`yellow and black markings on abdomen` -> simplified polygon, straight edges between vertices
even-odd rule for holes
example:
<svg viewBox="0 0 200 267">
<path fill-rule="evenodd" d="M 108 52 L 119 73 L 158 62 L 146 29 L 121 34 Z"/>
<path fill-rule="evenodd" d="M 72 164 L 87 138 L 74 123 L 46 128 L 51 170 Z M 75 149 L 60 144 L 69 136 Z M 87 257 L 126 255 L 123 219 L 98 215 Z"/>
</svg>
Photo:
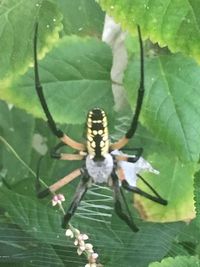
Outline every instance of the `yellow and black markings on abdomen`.
<svg viewBox="0 0 200 267">
<path fill-rule="evenodd" d="M 90 156 L 96 160 L 102 160 L 105 154 L 106 155 L 109 151 L 109 143 L 108 132 L 107 121 L 107 117 L 105 113 L 102 109 L 96 108 L 91 110 L 88 114 L 87 121 L 87 149 Z"/>
</svg>

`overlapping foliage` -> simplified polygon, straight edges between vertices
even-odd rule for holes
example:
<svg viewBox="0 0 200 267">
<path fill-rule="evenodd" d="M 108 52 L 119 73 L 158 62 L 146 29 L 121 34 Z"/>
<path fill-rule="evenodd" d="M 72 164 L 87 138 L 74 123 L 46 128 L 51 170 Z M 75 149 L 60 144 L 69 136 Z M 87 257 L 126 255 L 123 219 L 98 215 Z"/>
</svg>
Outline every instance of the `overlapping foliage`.
<svg viewBox="0 0 200 267">
<path fill-rule="evenodd" d="M 104 108 L 109 115 L 111 137 L 115 140 L 117 128 L 124 134 L 124 123 L 130 120 L 134 109 L 140 74 L 136 29 L 136 24 L 140 24 L 143 37 L 168 48 L 162 49 L 146 40 L 145 44 L 145 98 L 139 125 L 135 138 L 130 142 L 130 147 L 144 147 L 144 158 L 151 162 L 154 167 L 160 171 L 160 176 L 144 175 L 163 197 L 169 201 L 169 205 L 164 207 L 139 197 L 135 198 L 135 203 L 141 216 L 147 221 L 156 221 L 157 223 L 143 222 L 137 212 L 134 213 L 140 231 L 135 234 L 112 213 L 112 192 L 102 188 L 91 189 L 74 219 L 72 223 L 90 235 L 103 264 L 107 266 L 132 266 L 133 262 L 137 262 L 137 267 L 156 266 L 199 266 L 198 258 L 189 255 L 199 254 L 199 173 L 195 177 L 195 191 L 193 182 L 194 175 L 199 168 L 198 164 L 200 147 L 200 85 L 199 48 L 200 38 L 199 33 L 200 23 L 198 14 L 200 7 L 197 0 L 187 1 L 182 0 L 168 1 L 135 1 L 99 0 L 99 5 L 93 0 L 76 1 L 32 0 L 21 1 L 9 0 L 0 4 L 0 98 L 6 102 L 0 101 L 0 176 L 2 183 L 0 190 L 1 215 L 0 220 L 1 254 L 7 256 L 7 262 L 25 262 L 26 266 L 37 265 L 84 266 L 84 257 L 78 257 L 72 243 L 64 236 L 64 232 L 60 227 L 61 216 L 49 205 L 49 199 L 40 201 L 35 197 L 34 186 L 35 172 L 39 156 L 44 155 L 41 176 L 48 185 L 71 171 L 81 163 L 55 162 L 48 157 L 47 149 L 55 145 L 57 141 L 43 120 L 44 116 L 34 89 L 33 60 L 33 41 L 35 22 L 39 22 L 38 44 L 39 70 L 47 101 L 54 118 L 68 134 L 78 140 L 83 141 L 84 121 L 88 110 L 96 106 Z M 135 36 L 127 39 L 128 63 L 124 76 L 123 84 L 127 94 L 126 110 L 113 111 L 119 100 L 113 97 L 110 73 L 112 65 L 112 49 L 100 40 L 103 29 L 105 12 L 101 8 L 110 14 L 127 30 Z M 66 208 L 69 203 L 77 182 L 77 180 L 62 190 L 66 197 Z M 194 202 L 196 203 L 197 218 L 188 226 L 179 220 L 190 221 L 195 217 Z M 129 193 L 130 206 L 133 210 L 132 197 Z M 165 258 L 161 263 L 150 263 Z M 195 202 L 192 196 L 195 192 Z M 6 261 L 1 256 L 0 261 Z M 4 184 L 6 180 L 8 189 Z"/>
</svg>

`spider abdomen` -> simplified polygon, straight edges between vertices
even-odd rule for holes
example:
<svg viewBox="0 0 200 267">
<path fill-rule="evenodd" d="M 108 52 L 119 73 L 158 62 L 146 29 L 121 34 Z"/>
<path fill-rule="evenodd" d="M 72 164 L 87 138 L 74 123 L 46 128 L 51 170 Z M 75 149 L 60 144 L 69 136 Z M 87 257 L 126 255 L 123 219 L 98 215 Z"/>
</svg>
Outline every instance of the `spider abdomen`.
<svg viewBox="0 0 200 267">
<path fill-rule="evenodd" d="M 104 160 L 100 161 L 94 161 L 89 154 L 86 158 L 86 168 L 88 173 L 93 180 L 94 183 L 107 183 L 110 176 L 112 172 L 113 168 L 114 165 L 112 156 L 110 154 L 106 154 L 104 157 Z"/>
<path fill-rule="evenodd" d="M 96 160 L 102 160 L 103 157 L 108 153 L 109 149 L 109 140 L 107 122 L 107 118 L 105 113 L 102 109 L 96 108 L 91 110 L 88 114 L 87 121 L 87 150 L 89 155 Z"/>
</svg>

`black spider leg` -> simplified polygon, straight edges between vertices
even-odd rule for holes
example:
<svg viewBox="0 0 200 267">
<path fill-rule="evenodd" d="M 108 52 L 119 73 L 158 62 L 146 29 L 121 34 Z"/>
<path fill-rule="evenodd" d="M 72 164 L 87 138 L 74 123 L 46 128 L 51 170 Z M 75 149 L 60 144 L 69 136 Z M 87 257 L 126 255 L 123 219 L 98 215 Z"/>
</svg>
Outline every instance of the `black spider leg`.
<svg viewBox="0 0 200 267">
<path fill-rule="evenodd" d="M 147 185 L 150 189 L 163 203 L 161 203 L 159 204 L 166 205 L 168 204 L 167 200 L 163 199 L 157 191 L 140 175 L 138 173 L 137 175 L 143 182 L 143 183 Z"/>
<path fill-rule="evenodd" d="M 132 221 L 133 223 L 133 218 L 131 212 L 127 203 L 126 198 L 123 191 L 122 187 L 120 187 L 120 190 L 122 197 L 124 203 L 128 214 L 130 218 Z M 135 224 L 134 224 L 137 229 L 137 232 L 139 230 Z"/>
<path fill-rule="evenodd" d="M 129 162 L 134 163 L 138 161 L 141 156 L 143 152 L 143 149 L 141 148 L 135 148 L 131 149 L 133 148 L 128 149 L 130 148 L 127 148 L 119 150 L 123 152 L 127 150 L 128 151 L 134 151 L 135 149 L 136 153 L 135 152 L 133 156 L 131 156 L 127 154 L 121 155 L 122 154 L 117 155 L 113 154 L 112 155 L 114 159 L 117 159 L 118 155 L 120 158 L 120 156 L 124 157 L 123 156 L 125 157 L 127 162 Z"/>
<path fill-rule="evenodd" d="M 38 28 L 38 24 L 37 22 L 35 26 L 34 45 L 34 63 L 35 81 L 35 86 L 40 102 L 46 116 L 48 124 L 51 130 L 58 138 L 62 138 L 64 135 L 64 134 L 59 128 L 58 130 L 51 114 L 49 110 L 44 96 L 43 89 L 40 82 L 38 69 L 37 50 L 37 42 Z"/>
<path fill-rule="evenodd" d="M 59 143 L 51 149 L 51 157 L 55 159 L 58 159 L 58 161 L 61 157 L 61 153 L 57 151 L 62 147 L 67 145 L 66 144 L 62 142 L 61 142 Z"/>
<path fill-rule="evenodd" d="M 138 121 L 141 110 L 142 105 L 143 101 L 145 87 L 144 89 L 144 56 L 142 40 L 140 28 L 141 27 L 137 26 L 139 40 L 140 50 L 140 62 L 141 60 L 140 67 L 140 83 L 138 91 L 137 102 L 133 119 L 132 120 L 130 129 L 127 132 L 125 136 L 125 137 L 129 139 L 133 137 L 137 128 Z"/>
<path fill-rule="evenodd" d="M 115 172 L 113 171 L 111 175 L 111 176 L 113 183 L 114 194 L 114 198 L 115 204 L 114 202 L 115 211 L 119 218 L 126 222 L 126 223 L 130 228 L 133 232 L 137 232 L 139 230 L 135 224 L 134 224 L 130 211 L 126 202 L 126 200 L 121 190 L 120 191 L 119 180 Z M 127 210 L 128 214 L 124 213 L 122 207 L 122 201 L 123 201 Z"/>
<path fill-rule="evenodd" d="M 52 148 L 50 153 L 51 157 L 51 158 L 59 160 L 62 159 L 62 154 L 64 153 L 60 152 L 58 152 L 60 151 L 58 150 L 64 146 L 66 146 L 66 144 L 62 142 L 59 142 L 57 145 Z M 72 154 L 76 155 L 80 155 L 79 153 L 75 152 Z M 84 160 L 84 157 L 83 158 Z"/>
<path fill-rule="evenodd" d="M 91 178 L 89 176 L 86 171 L 85 171 L 82 176 L 77 188 L 76 189 L 74 196 L 70 205 L 64 216 L 62 224 L 62 228 L 66 228 L 71 218 L 74 214 L 76 212 L 77 208 L 79 205 L 84 196 L 87 191 L 88 187 L 88 184 Z"/>
<path fill-rule="evenodd" d="M 168 204 L 167 200 L 163 199 L 158 193 L 149 183 L 145 181 L 143 177 L 141 177 L 138 173 L 137 175 L 150 189 L 155 195 L 155 196 L 152 195 L 138 188 L 139 187 L 132 186 L 125 180 L 122 181 L 122 187 L 128 191 L 130 191 L 138 194 L 145 197 L 150 200 L 160 204 L 162 205 L 166 205 Z"/>
<path fill-rule="evenodd" d="M 127 156 L 127 161 L 130 162 L 134 163 L 138 161 L 141 156 L 143 152 L 143 148 L 122 148 L 121 151 L 124 152 L 122 151 L 127 151 L 136 152 L 135 154 L 134 152 L 134 157 L 131 157 Z"/>
<path fill-rule="evenodd" d="M 42 155 L 38 161 L 36 175 L 35 187 L 36 193 L 38 198 L 44 198 L 50 194 L 51 193 L 49 189 L 50 188 L 46 188 L 42 190 L 42 186 L 40 181 L 39 174 L 40 170 L 41 162 L 43 158 L 43 157 Z"/>
</svg>

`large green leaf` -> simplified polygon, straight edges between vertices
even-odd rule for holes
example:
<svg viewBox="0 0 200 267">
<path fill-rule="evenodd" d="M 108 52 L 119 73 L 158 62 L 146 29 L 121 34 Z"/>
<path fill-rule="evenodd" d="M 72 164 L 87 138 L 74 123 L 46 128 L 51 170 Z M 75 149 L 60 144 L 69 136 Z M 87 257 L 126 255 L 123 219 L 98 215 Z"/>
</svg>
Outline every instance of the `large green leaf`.
<svg viewBox="0 0 200 267">
<path fill-rule="evenodd" d="M 0 77 L 6 79 L 6 83 L 10 82 L 10 77 L 24 72 L 32 60 L 33 54 L 33 50 L 32 45 L 33 41 L 34 26 L 36 21 L 38 19 L 43 33 L 40 39 L 43 45 L 48 43 L 49 46 L 58 39 L 58 33 L 62 26 L 60 23 L 61 15 L 56 6 L 52 1 L 44 0 L 24 0 L 20 1 L 16 0 L 9 0 L 1 2 L 0 11 L 0 56 L 1 60 L 0 63 L 1 67 L 0 70 Z"/>
<path fill-rule="evenodd" d="M 57 263 L 60 266 L 64 266 L 61 259 L 57 254 L 57 251 L 50 245 L 38 242 L 38 240 L 34 240 L 31 236 L 22 229 L 21 229 L 15 225 L 7 224 L 2 222 L 0 229 L 0 235 L 1 239 L 0 246 L 1 255 L 0 260 L 0 265 L 3 266 L 33 266 L 37 264 L 37 266 L 43 266 L 44 261 L 50 266 L 55 266 Z M 68 262 L 71 258 L 65 254 L 65 261 Z"/>
<path fill-rule="evenodd" d="M 86 233 L 92 237 L 91 241 L 95 246 L 100 256 L 101 262 L 107 266 L 115 266 L 118 262 L 118 266 L 123 267 L 123 264 L 129 264 L 132 260 L 137 259 L 138 267 L 145 267 L 148 262 L 161 259 L 168 251 L 174 238 L 181 229 L 182 227 L 180 223 L 176 224 L 168 224 L 164 225 L 160 224 L 147 224 L 142 226 L 140 232 L 135 235 L 129 231 L 120 232 L 128 227 L 120 221 L 118 225 L 114 224 L 115 230 L 101 223 L 96 223 L 92 224 L 88 221 L 77 219 L 76 225 L 81 231 Z M 50 245 L 59 246 L 61 250 L 66 250 L 65 257 L 65 262 L 70 262 L 73 253 L 72 242 L 65 237 L 64 232 L 60 227 L 60 217 L 53 209 L 39 203 L 39 200 L 36 201 L 32 199 L 5 189 L 1 189 L 0 192 L 1 208 L 5 208 L 7 216 L 11 217 L 12 221 L 18 225 L 35 240 L 43 243 L 42 248 L 45 243 L 47 247 L 45 254 L 51 253 L 48 247 Z M 39 262 L 40 256 L 42 261 L 48 263 L 48 259 L 43 258 L 39 254 L 35 255 L 35 249 L 30 257 L 34 263 Z M 9 243 L 14 244 L 16 241 L 16 236 L 13 230 L 13 236 Z M 74 255 L 75 259 L 80 262 L 78 255 Z M 160 235 L 155 238 L 156 234 L 159 230 Z M 34 247 L 37 248 L 37 242 Z M 27 241 L 33 239 L 29 238 Z"/>
<path fill-rule="evenodd" d="M 57 212 L 45 205 L 43 205 L 37 200 L 17 194 L 4 188 L 3 190 L 1 187 L 0 192 L 1 207 L 6 211 L 6 216 L 11 218 L 12 222 L 18 225 L 21 229 L 18 230 L 17 234 L 13 225 L 12 236 L 6 233 L 6 229 L 4 226 L 4 233 L 0 233 L 1 241 L 4 245 L 1 249 L 8 249 L 5 245 L 15 248 L 4 255 L 8 255 L 9 262 L 29 262 L 31 266 L 42 266 L 44 262 L 50 266 L 54 266 L 58 263 L 60 267 L 73 262 L 73 258 L 77 257 L 76 263 L 72 266 L 78 266 L 83 265 L 84 259 L 79 258 L 73 248 L 73 243 L 65 235 L 65 231 L 60 227 L 61 219 Z M 26 239 L 22 236 L 26 234 Z M 14 254 L 18 252 L 20 256 Z M 19 231 L 21 232 L 20 237 L 19 236 Z M 19 250 L 16 252 L 16 247 Z"/>
<path fill-rule="evenodd" d="M 188 160 L 197 161 L 199 157 L 200 145 L 200 119 L 199 121 L 200 93 L 199 89 L 200 83 L 200 69 L 194 61 L 179 54 L 174 55 L 164 55 L 146 59 L 145 62 L 145 98 L 142 113 L 141 120 L 145 126 L 147 126 L 154 135 L 164 142 L 183 160 L 188 161 Z M 130 99 L 136 98 L 136 93 L 138 88 L 139 72 L 139 66 L 137 61 L 134 57 L 128 68 L 125 79 L 125 85 Z"/>
<path fill-rule="evenodd" d="M 199 255 L 199 249 L 200 235 L 199 226 L 199 222 L 195 217 L 194 221 L 193 219 L 189 225 L 188 223 L 184 230 L 178 237 L 176 242 L 177 242 L 188 251 L 190 255 L 195 255 L 195 254 Z M 174 254 L 169 254 L 169 256 L 172 256 Z"/>
<path fill-rule="evenodd" d="M 198 257 L 180 256 L 179 256 L 175 258 L 167 258 L 163 260 L 159 264 L 158 262 L 152 263 L 148 266 L 151 267 L 199 267 L 200 265 L 200 263 Z"/>
<path fill-rule="evenodd" d="M 155 221 L 169 221 L 190 220 L 195 217 L 194 205 L 193 182 L 195 173 L 198 168 L 198 163 L 188 162 L 184 163 L 178 158 L 174 150 L 170 149 L 166 143 L 159 140 L 145 128 L 139 126 L 135 136 L 129 143 L 128 147 L 132 148 L 137 147 L 142 147 L 144 151 L 142 156 L 151 163 L 154 168 L 161 173 L 158 175 L 142 172 L 141 174 L 157 191 L 162 197 L 168 201 L 168 205 L 164 206 L 147 199 L 134 194 L 134 202 L 137 209 L 138 209 L 141 216 L 144 220 Z M 137 186 L 143 190 L 152 194 L 148 187 L 138 178 Z M 125 115 L 117 127 L 123 129 L 123 125 L 123 124 L 128 122 L 127 118 Z M 129 154 L 134 154 L 134 150 L 124 151 Z M 128 125 L 124 128 L 127 129 Z"/>
<path fill-rule="evenodd" d="M 63 15 L 63 28 L 64 34 L 69 34 L 86 35 L 102 37 L 101 36 L 103 30 L 104 20 L 104 13 L 96 2 L 95 0 L 59 0 L 58 5 Z"/>
<path fill-rule="evenodd" d="M 141 197 L 137 197 L 136 206 L 138 206 L 141 215 L 144 219 L 152 221 L 169 221 L 190 220 L 195 217 L 194 205 L 193 196 L 193 176 L 195 172 L 196 168 L 196 164 L 190 163 L 183 164 L 172 151 L 168 151 L 166 147 L 160 143 L 159 148 L 155 146 L 152 154 L 148 156 L 148 159 L 152 164 L 160 173 L 159 175 L 153 175 L 145 174 L 143 175 L 146 179 L 159 193 L 162 197 L 168 201 L 168 206 L 163 206 Z M 152 193 L 139 179 L 138 186 L 144 190 L 152 194 Z M 163 150 L 165 150 L 165 154 L 162 154 Z"/>
<path fill-rule="evenodd" d="M 182 228 L 183 223 L 163 224 L 158 224 L 142 223 L 141 219 L 136 218 L 136 222 L 140 230 L 137 234 L 131 232 L 127 225 L 115 216 L 110 224 L 110 217 L 104 217 L 105 211 L 111 215 L 110 205 L 113 206 L 112 192 L 107 189 L 101 192 L 94 188 L 92 192 L 89 191 L 82 203 L 82 205 L 71 222 L 76 227 L 90 236 L 90 241 L 95 247 L 95 249 L 99 254 L 100 261 L 107 266 L 119 266 L 124 267 L 124 262 L 128 267 L 136 257 L 137 258 L 139 267 L 146 267 L 147 263 L 156 260 L 160 260 L 163 256 L 167 254 L 175 237 Z M 56 254 L 68 264 L 73 264 L 73 259 L 79 267 L 82 260 L 76 255 L 75 248 L 72 248 L 73 242 L 64 236 L 64 232 L 60 227 L 62 217 L 62 213 L 58 213 L 56 208 L 51 207 L 50 199 L 42 200 L 37 199 L 35 195 L 34 184 L 34 173 L 24 175 L 22 171 L 23 176 L 19 179 L 10 180 L 8 174 L 5 178 L 12 190 L 7 190 L 1 186 L 0 199 L 0 206 L 3 211 L 0 216 L 16 224 L 26 233 L 30 236 L 29 240 L 33 242 L 37 252 L 37 241 L 43 247 L 48 246 L 45 254 L 43 258 L 41 254 L 35 255 L 35 249 L 33 255 L 29 255 L 29 259 L 33 259 L 33 264 L 48 263 L 48 253 L 53 254 L 49 246 L 53 246 Z M 59 170 L 58 162 L 54 163 L 45 157 L 42 166 L 42 179 L 49 185 L 72 170 L 76 168 L 73 162 L 61 162 L 61 170 Z M 54 145 L 55 139 L 43 121 L 35 122 L 35 132 L 40 135 L 45 136 L 48 140 L 44 142 L 49 146 Z M 67 208 L 75 191 L 75 187 L 78 181 L 74 181 L 76 182 L 64 187 L 61 191 L 65 194 L 66 200 L 63 207 Z M 39 155 L 35 150 L 35 144 L 32 150 L 32 159 L 29 167 L 35 169 Z M 70 133 L 74 136 L 80 136 L 82 126 L 75 126 L 75 133 L 72 126 Z M 20 132 L 16 130 L 16 135 L 13 141 L 12 146 L 19 152 L 14 140 L 19 140 L 23 130 L 23 126 Z M 3 115 L 0 120 L 0 124 L 3 130 L 8 127 L 6 118 Z M 30 151 L 30 142 L 22 142 L 20 147 L 26 151 Z M 27 117 L 27 113 L 20 112 L 21 120 L 17 123 L 21 123 Z M 17 168 L 19 172 L 25 167 L 20 160 Z M 14 245 L 17 237 L 13 232 L 13 238 L 10 243 Z M 12 110 L 7 110 L 8 117 L 13 117 Z M 0 166 L 9 167 L 6 163 L 1 161 L 0 156 Z M 2 114 L 6 106 L 1 104 L 0 109 Z M 3 153 L 12 154 L 14 153 L 9 149 Z M 155 236 L 158 231 L 161 233 L 156 240 Z M 28 127 L 27 132 L 29 136 L 28 129 L 32 135 L 32 129 Z M 63 251 L 64 255 L 60 256 L 59 252 Z M 105 208 L 99 209 L 100 205 Z M 140 134 L 140 138 L 145 139 Z M 128 194 L 130 198 L 132 194 Z"/>
<path fill-rule="evenodd" d="M 118 231 L 116 231 L 118 238 L 118 243 L 113 243 L 112 248 L 108 247 L 109 243 L 105 241 L 104 247 L 99 249 L 100 253 L 102 251 L 103 256 L 107 255 L 107 260 L 104 265 L 110 267 L 115 266 L 124 267 L 129 266 L 146 267 L 150 262 L 155 261 L 156 257 L 159 261 L 166 255 L 169 250 L 174 239 L 181 230 L 183 225 L 180 223 L 173 223 L 171 224 L 149 224 L 143 225 L 138 233 L 132 234 L 129 232 L 122 231 L 122 226 L 119 225 Z"/>
<path fill-rule="evenodd" d="M 39 64 L 39 69 L 41 80 L 49 107 L 53 114 L 55 120 L 62 123 L 66 122 L 75 124 L 84 122 L 88 111 L 94 107 L 100 107 L 105 109 L 109 114 L 112 110 L 113 100 L 110 77 L 110 72 L 112 61 L 111 51 L 107 45 L 95 39 L 89 38 L 83 39 L 73 36 L 62 39 L 57 45 Z M 11 85 L 3 91 L 3 97 L 14 104 L 22 107 L 36 116 L 44 116 L 41 110 L 38 98 L 34 86 L 33 67 L 21 78 L 17 77 Z"/>
<path fill-rule="evenodd" d="M 128 0 L 124 1 L 118 0 L 98 0 L 104 10 L 106 10 L 109 14 L 115 18 L 117 22 L 121 22 L 122 26 L 126 29 L 133 32 L 136 24 L 140 25 L 144 36 L 149 38 L 154 42 L 158 42 L 162 47 L 167 45 L 172 52 L 178 52 L 180 51 L 187 55 L 190 55 L 200 62 L 199 44 L 200 40 L 200 21 L 199 17 L 200 7 L 198 0 L 187 1 L 187 0 L 164 1 L 160 0 L 153 1 L 145 0 Z"/>
<path fill-rule="evenodd" d="M 64 234 L 64 230 L 60 228 L 61 222 L 59 215 L 54 212 L 53 209 L 46 207 L 39 202 L 34 199 L 18 194 L 4 188 L 1 188 L 1 192 L 0 196 L 1 202 L 1 207 L 5 209 L 10 217 L 11 217 L 13 222 L 19 225 L 24 230 L 30 233 L 33 237 L 42 241 L 50 244 L 54 243 L 59 245 L 61 241 L 62 242 L 66 241 Z M 54 240 L 54 242 L 51 241 Z"/>
</svg>

